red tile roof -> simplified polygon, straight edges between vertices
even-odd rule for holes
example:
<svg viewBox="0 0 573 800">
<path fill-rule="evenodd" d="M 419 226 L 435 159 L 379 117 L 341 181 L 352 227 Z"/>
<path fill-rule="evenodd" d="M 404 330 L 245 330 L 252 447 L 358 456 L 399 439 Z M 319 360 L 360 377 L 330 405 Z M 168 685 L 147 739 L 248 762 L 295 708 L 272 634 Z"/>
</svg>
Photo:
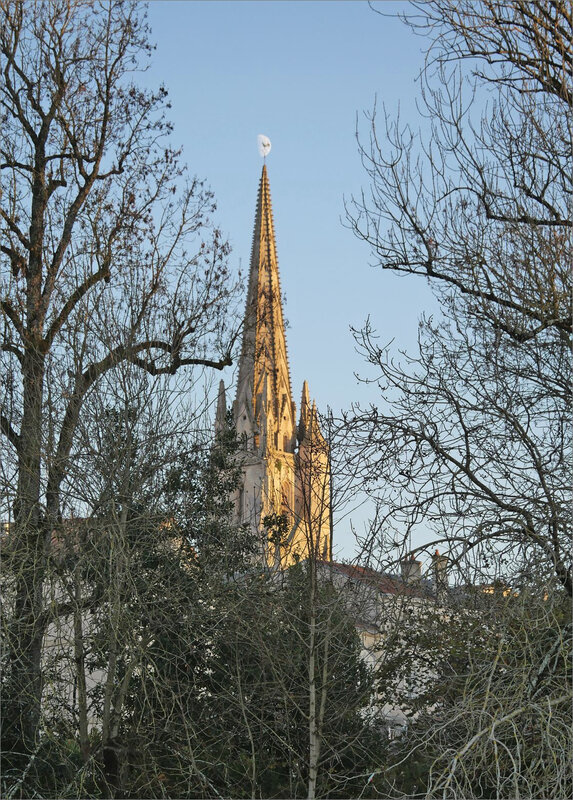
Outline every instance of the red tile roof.
<svg viewBox="0 0 573 800">
<path fill-rule="evenodd" d="M 371 585 L 384 594 L 400 595 L 424 597 L 427 593 L 422 586 L 407 584 L 398 576 L 380 572 L 370 568 L 361 566 L 330 561 L 331 562 L 323 561 L 321 564 L 334 572 L 345 575 L 350 579 Z"/>
</svg>

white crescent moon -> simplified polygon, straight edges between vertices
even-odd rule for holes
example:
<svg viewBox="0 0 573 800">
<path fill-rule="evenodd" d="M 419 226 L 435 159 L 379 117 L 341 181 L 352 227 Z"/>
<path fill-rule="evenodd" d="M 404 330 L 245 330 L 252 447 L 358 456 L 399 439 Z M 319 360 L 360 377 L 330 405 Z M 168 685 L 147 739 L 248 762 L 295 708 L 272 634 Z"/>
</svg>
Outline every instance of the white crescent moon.
<svg viewBox="0 0 573 800">
<path fill-rule="evenodd" d="M 271 148 L 271 143 L 269 138 L 262 134 L 257 135 L 257 140 L 259 155 L 264 158 L 270 152 Z"/>
</svg>

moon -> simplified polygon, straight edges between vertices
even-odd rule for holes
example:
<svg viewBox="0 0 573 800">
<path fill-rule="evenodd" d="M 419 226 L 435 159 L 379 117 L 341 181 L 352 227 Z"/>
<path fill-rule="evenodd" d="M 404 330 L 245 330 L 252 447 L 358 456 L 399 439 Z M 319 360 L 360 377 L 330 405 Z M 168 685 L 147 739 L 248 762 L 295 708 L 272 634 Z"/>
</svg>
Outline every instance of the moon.
<svg viewBox="0 0 573 800">
<path fill-rule="evenodd" d="M 259 155 L 264 158 L 270 152 L 271 148 L 271 143 L 269 138 L 266 135 L 260 134 L 257 137 L 257 142 Z"/>
</svg>

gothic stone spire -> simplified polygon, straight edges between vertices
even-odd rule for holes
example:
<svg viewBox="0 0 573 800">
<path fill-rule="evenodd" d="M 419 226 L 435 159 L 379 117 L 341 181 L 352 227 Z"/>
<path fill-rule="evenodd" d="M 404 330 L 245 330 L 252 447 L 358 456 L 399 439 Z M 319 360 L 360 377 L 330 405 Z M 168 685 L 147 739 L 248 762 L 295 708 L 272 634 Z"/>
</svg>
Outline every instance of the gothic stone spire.
<svg viewBox="0 0 573 800">
<path fill-rule="evenodd" d="M 241 357 L 239 367 L 237 395 L 235 408 L 238 415 L 239 408 L 247 409 L 258 433 L 277 449 L 294 452 L 295 442 L 295 423 L 289 370 L 270 192 L 267 169 L 264 164 L 259 187 L 250 268 Z"/>
<path fill-rule="evenodd" d="M 236 429 L 244 444 L 243 480 L 235 498 L 237 520 L 250 525 L 253 531 L 261 535 L 262 555 L 268 564 L 284 567 L 298 558 L 307 558 L 311 553 L 328 559 L 330 551 L 330 483 L 328 465 L 328 449 L 320 433 L 316 408 L 310 406 L 308 386 L 304 386 L 298 451 L 294 404 L 292 398 L 269 183 L 265 164 L 259 185 L 236 399 L 233 408 Z M 287 521 L 287 536 L 280 541 L 271 527 L 279 517 Z"/>
</svg>

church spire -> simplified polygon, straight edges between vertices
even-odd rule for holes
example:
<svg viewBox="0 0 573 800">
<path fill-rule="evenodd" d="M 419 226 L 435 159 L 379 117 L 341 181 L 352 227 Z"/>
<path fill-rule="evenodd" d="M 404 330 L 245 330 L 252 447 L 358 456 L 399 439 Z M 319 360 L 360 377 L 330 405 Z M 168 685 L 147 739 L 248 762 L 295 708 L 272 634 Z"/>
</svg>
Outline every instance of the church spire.
<svg viewBox="0 0 573 800">
<path fill-rule="evenodd" d="M 236 405 L 236 414 L 240 407 L 247 408 L 259 425 L 269 421 L 271 415 L 277 424 L 282 420 L 288 421 L 294 434 L 294 414 L 287 352 L 270 191 L 267 168 L 264 164 L 259 186 L 252 248 L 242 348 L 239 370 Z M 267 404 L 262 402 L 265 391 L 267 392 Z M 295 436 L 291 435 L 293 450 Z M 271 431 L 267 429 L 267 439 Z"/>
<path fill-rule="evenodd" d="M 242 464 L 243 479 L 235 494 L 236 519 L 260 536 L 263 557 L 268 564 L 282 567 L 313 554 L 322 558 L 329 558 L 331 537 L 330 506 L 330 482 L 328 446 L 321 435 L 316 407 L 310 405 L 308 385 L 304 384 L 298 447 L 294 405 L 292 398 L 268 174 L 266 164 L 262 170 L 258 193 L 236 399 L 233 408 L 235 427 L 243 449 Z M 222 394 L 218 417 L 222 418 L 224 398 Z"/>
</svg>

